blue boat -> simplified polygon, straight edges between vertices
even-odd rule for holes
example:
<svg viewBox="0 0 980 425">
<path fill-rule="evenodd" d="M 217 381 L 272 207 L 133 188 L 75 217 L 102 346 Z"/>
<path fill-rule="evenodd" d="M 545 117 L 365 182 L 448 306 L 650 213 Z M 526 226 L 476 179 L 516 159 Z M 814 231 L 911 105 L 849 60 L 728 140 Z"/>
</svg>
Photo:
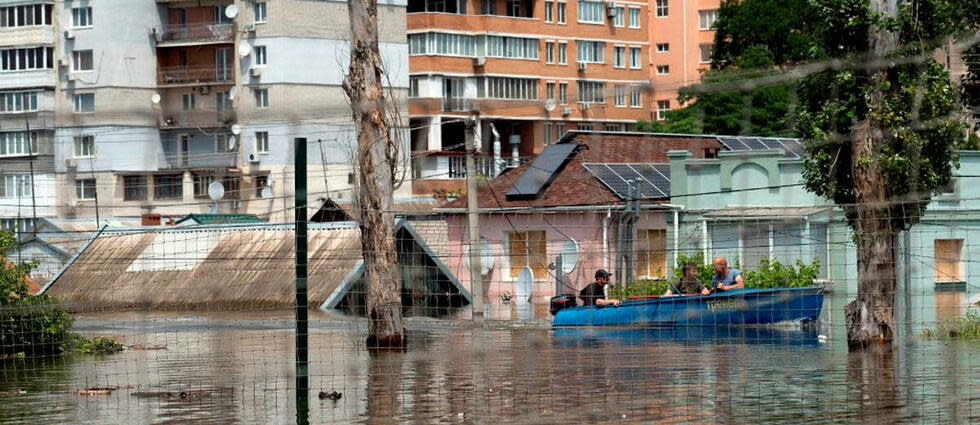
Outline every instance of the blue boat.
<svg viewBox="0 0 980 425">
<path fill-rule="evenodd" d="M 562 309 L 556 312 L 553 322 L 554 327 L 577 326 L 618 326 L 629 325 L 652 326 L 701 326 L 766 324 L 804 319 L 815 319 L 819 316 L 823 303 L 823 290 L 819 287 L 758 289 L 737 289 L 705 296 L 676 296 L 623 302 L 620 306 L 581 306 Z"/>
</svg>

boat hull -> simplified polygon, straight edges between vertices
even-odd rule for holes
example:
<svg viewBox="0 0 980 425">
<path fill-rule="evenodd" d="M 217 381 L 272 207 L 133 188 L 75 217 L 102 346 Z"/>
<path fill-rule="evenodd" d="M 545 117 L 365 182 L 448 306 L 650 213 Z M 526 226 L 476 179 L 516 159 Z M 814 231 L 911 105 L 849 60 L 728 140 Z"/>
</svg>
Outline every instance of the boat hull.
<svg viewBox="0 0 980 425">
<path fill-rule="evenodd" d="M 705 296 L 666 297 L 657 299 L 624 302 L 619 307 L 609 306 L 600 307 L 590 306 L 574 307 L 558 311 L 553 320 L 553 327 L 575 326 L 613 326 L 632 325 L 655 326 L 701 326 L 766 324 L 804 319 L 814 319 L 819 316 L 823 303 L 822 288 L 814 287 L 801 288 L 757 289 L 741 289 Z"/>
</svg>

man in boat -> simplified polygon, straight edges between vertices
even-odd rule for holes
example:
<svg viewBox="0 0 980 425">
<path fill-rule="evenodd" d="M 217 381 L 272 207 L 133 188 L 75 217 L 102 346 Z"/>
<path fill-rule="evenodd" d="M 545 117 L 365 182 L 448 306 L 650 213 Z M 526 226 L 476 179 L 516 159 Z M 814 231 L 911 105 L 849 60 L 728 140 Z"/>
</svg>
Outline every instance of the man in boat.
<svg viewBox="0 0 980 425">
<path fill-rule="evenodd" d="M 616 306 L 620 305 L 621 301 L 617 299 L 610 299 L 608 296 L 608 288 L 610 273 L 603 269 L 598 269 L 595 274 L 595 280 L 580 291 L 580 297 L 586 306 L 593 305 L 601 307 L 609 305 Z"/>
<path fill-rule="evenodd" d="M 709 295 L 710 291 L 706 288 L 697 275 L 697 266 L 692 263 L 685 263 L 682 267 L 683 275 L 675 287 L 673 284 L 666 292 L 664 296 L 674 295 L 675 293 L 683 295 Z"/>
<path fill-rule="evenodd" d="M 744 280 L 741 274 L 740 270 L 728 267 L 727 260 L 723 257 L 715 257 L 712 262 L 714 271 L 712 278 L 711 287 L 717 292 L 735 289 L 744 288 Z"/>
</svg>

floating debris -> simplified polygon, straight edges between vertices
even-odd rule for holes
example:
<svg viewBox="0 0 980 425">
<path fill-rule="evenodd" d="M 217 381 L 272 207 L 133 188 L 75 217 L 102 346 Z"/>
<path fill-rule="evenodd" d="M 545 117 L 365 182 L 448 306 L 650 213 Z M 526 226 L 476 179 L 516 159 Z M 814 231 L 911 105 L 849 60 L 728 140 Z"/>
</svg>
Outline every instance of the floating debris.
<svg viewBox="0 0 980 425">
<path fill-rule="evenodd" d="M 75 392 L 79 395 L 110 395 L 114 391 L 118 389 L 118 387 L 93 387 L 89 388 L 79 389 Z"/>
<path fill-rule="evenodd" d="M 10 390 L 0 390 L 0 395 L 20 395 L 28 393 L 24 390 L 20 389 L 12 389 Z"/>
<path fill-rule="evenodd" d="M 334 391 L 328 393 L 321 391 L 320 391 L 318 395 L 320 399 L 328 399 L 336 401 L 340 399 L 342 397 L 342 393 Z"/>
<path fill-rule="evenodd" d="M 149 398 L 174 399 L 177 400 L 189 400 L 210 397 L 212 393 L 211 391 L 205 391 L 200 391 L 161 392 L 136 392 L 132 395 L 136 397 Z"/>
<path fill-rule="evenodd" d="M 138 351 L 163 350 L 167 350 L 167 347 L 163 345 L 131 345 L 127 347 L 129 350 Z"/>
</svg>

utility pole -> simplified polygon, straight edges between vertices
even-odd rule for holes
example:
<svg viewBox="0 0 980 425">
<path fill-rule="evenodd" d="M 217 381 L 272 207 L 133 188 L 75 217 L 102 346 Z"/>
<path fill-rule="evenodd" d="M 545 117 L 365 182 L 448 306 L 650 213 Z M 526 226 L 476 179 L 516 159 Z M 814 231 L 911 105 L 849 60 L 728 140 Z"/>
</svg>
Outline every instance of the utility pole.
<svg viewBox="0 0 980 425">
<path fill-rule="evenodd" d="M 29 121 L 25 119 L 26 134 L 27 140 L 27 145 L 29 152 L 30 182 L 31 187 L 32 209 L 31 234 L 32 237 L 36 237 L 36 222 L 37 218 L 34 173 L 34 144 L 30 129 Z"/>
<path fill-rule="evenodd" d="M 308 409 L 309 397 L 308 362 L 308 308 L 307 285 L 308 270 L 307 257 L 307 159 L 306 138 L 294 138 L 295 160 L 294 166 L 295 172 L 295 236 L 296 250 L 295 270 L 296 278 L 295 286 L 296 298 L 296 335 L 295 347 L 296 357 L 295 376 L 296 394 L 297 424 L 305 425 L 309 423 L 309 413 Z"/>
<path fill-rule="evenodd" d="M 468 232 L 470 247 L 469 269 L 471 285 L 473 320 L 481 323 L 484 318 L 484 309 L 481 256 L 481 241 L 479 233 L 479 220 L 476 171 L 476 146 L 475 139 L 477 131 L 475 117 L 471 117 L 465 121 L 466 178 L 467 186 L 467 202 Z"/>
</svg>

